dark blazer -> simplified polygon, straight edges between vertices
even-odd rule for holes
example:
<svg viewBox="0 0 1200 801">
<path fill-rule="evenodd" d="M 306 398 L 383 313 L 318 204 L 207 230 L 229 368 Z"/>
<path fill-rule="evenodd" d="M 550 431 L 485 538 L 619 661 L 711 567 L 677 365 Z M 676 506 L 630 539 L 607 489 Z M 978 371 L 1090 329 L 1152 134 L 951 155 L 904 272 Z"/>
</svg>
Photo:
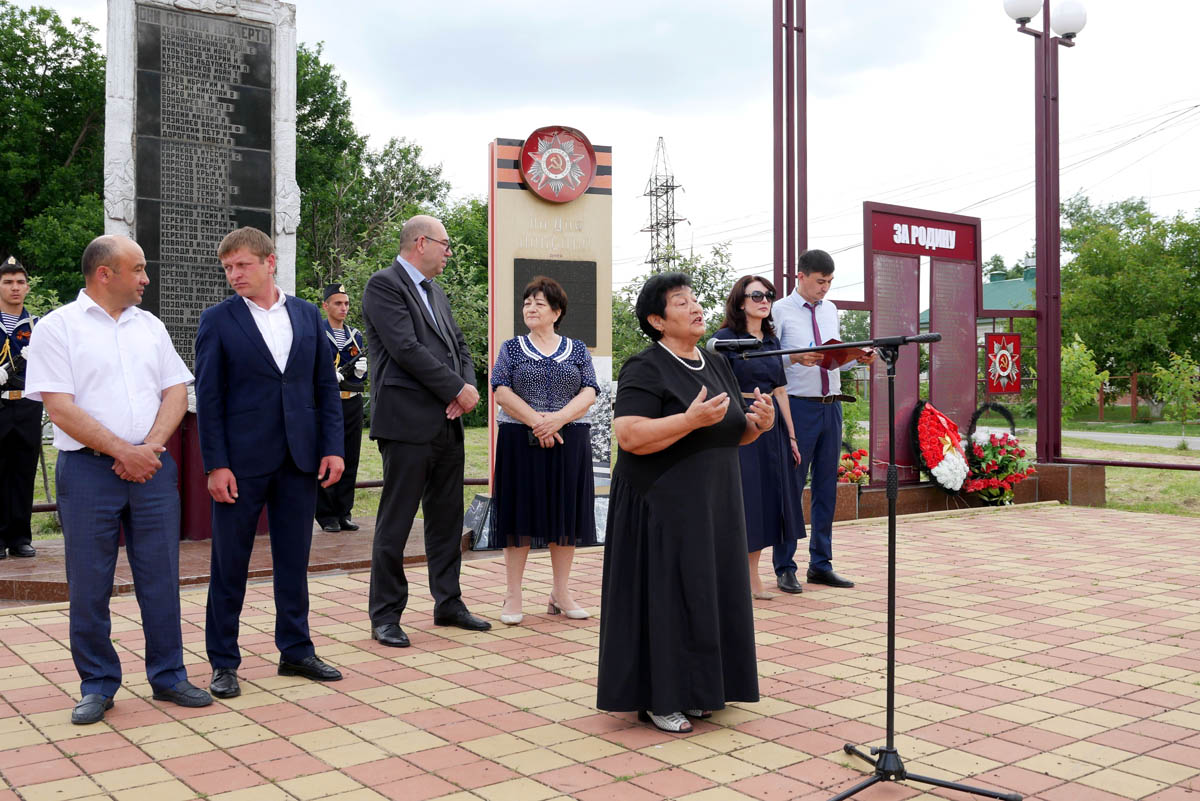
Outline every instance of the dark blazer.
<svg viewBox="0 0 1200 801">
<path fill-rule="evenodd" d="M 430 443 L 445 421 L 445 409 L 467 383 L 475 385 L 474 366 L 461 330 L 453 320 L 448 300 L 442 289 L 435 281 L 429 291 L 430 303 L 449 324 L 445 335 L 440 333 L 405 269 L 397 260 L 389 267 L 375 273 L 368 281 L 362 300 L 370 371 L 372 376 L 370 436 L 374 439 L 389 439 L 416 444 Z"/>
<path fill-rule="evenodd" d="M 229 467 L 237 477 L 265 476 L 278 470 L 288 452 L 301 471 L 316 473 L 322 456 L 344 456 L 342 414 L 336 376 L 332 367 L 322 317 L 314 305 L 289 294 L 284 305 L 291 321 L 293 340 L 285 370 L 281 373 L 243 298 L 236 294 L 201 313 L 196 340 L 195 381 L 200 444 L 205 471 Z"/>
</svg>

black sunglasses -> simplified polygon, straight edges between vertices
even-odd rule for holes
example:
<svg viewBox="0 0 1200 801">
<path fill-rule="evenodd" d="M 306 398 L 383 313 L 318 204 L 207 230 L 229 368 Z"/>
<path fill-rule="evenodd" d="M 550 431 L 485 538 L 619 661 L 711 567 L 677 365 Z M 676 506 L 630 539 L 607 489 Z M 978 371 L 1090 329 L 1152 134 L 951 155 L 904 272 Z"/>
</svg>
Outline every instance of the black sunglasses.
<svg viewBox="0 0 1200 801">
<path fill-rule="evenodd" d="M 764 300 L 774 301 L 776 296 L 774 292 L 770 291 L 765 292 L 761 291 L 754 291 L 747 294 L 746 297 L 747 297 L 755 302 L 760 302 Z"/>
</svg>

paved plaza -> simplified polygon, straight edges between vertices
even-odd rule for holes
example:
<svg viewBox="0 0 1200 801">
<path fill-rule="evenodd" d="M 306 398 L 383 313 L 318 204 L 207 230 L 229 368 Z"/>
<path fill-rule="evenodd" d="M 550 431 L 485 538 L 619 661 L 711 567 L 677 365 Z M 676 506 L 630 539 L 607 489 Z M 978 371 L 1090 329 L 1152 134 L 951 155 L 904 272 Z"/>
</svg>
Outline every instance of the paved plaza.
<svg viewBox="0 0 1200 801">
<path fill-rule="evenodd" d="M 71 799 L 258 801 L 281 799 L 519 801 L 574 798 L 592 801 L 825 799 L 862 778 L 864 765 L 841 752 L 844 743 L 880 745 L 884 716 L 886 524 L 879 520 L 839 524 L 835 530 L 836 567 L 859 582 L 852 591 L 806 586 L 805 594 L 755 602 L 761 701 L 721 710 L 686 737 L 661 733 L 626 714 L 602 714 L 593 707 L 599 619 L 572 621 L 543 614 L 551 571 L 545 553 L 531 557 L 526 579 L 526 625 L 477 633 L 433 626 L 423 567 L 410 568 L 415 599 L 404 622 L 414 646 L 391 650 L 371 641 L 365 613 L 368 575 L 362 571 L 311 576 L 314 638 L 320 655 L 346 673 L 342 682 L 325 684 L 276 676 L 270 582 L 252 584 L 242 622 L 243 696 L 194 711 L 150 700 L 140 656 L 143 642 L 133 597 L 113 598 L 114 637 L 125 664 L 126 683 L 104 723 L 79 728 L 68 721 L 79 683 L 69 656 L 64 604 L 0 611 L 0 801 L 67 801 Z M 900 518 L 897 744 L 910 770 L 1026 794 L 1037 801 L 1200 800 L 1200 520 L 1046 504 Z M 482 558 L 463 565 L 464 596 L 473 611 L 496 621 L 503 594 L 503 560 Z M 183 593 L 185 649 L 193 681 L 207 687 L 209 672 L 204 655 L 204 589 L 187 587 Z M 574 584 L 579 601 L 598 612 L 602 551 L 592 548 L 578 552 Z M 874 786 L 856 797 L 864 801 L 969 798 L 915 784 Z"/>
</svg>

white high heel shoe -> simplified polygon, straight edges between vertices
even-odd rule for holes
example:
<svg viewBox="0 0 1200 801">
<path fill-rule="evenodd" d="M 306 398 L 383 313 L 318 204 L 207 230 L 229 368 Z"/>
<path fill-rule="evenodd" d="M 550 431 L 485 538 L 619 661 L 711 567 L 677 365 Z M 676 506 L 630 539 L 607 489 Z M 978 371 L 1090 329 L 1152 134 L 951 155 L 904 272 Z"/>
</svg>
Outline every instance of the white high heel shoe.
<svg viewBox="0 0 1200 801">
<path fill-rule="evenodd" d="M 501 613 L 499 618 L 502 623 L 508 625 L 519 625 L 523 620 L 523 613 L 509 614 Z"/>
<path fill-rule="evenodd" d="M 563 614 L 570 619 L 579 620 L 591 618 L 589 611 L 581 607 L 569 610 L 560 608 L 551 594 L 548 601 L 547 613 L 551 615 Z"/>
</svg>

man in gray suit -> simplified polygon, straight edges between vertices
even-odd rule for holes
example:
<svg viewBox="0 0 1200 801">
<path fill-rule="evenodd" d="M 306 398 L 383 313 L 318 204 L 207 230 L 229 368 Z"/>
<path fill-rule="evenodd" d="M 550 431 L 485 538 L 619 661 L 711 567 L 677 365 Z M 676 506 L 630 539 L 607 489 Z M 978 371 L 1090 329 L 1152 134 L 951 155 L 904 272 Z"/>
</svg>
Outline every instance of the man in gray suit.
<svg viewBox="0 0 1200 801">
<path fill-rule="evenodd" d="M 402 556 L 419 502 L 422 506 L 430 589 L 435 601 L 434 624 L 486 631 L 491 623 L 470 614 L 462 600 L 459 582 L 463 514 L 462 497 L 464 458 L 462 415 L 472 410 L 479 400 L 472 359 L 443 289 L 431 280 L 443 272 L 451 247 L 445 226 L 435 218 L 421 214 L 408 220 L 402 228 L 400 254 L 391 266 L 372 275 L 364 291 L 362 303 L 372 380 L 370 435 L 377 443 L 383 459 L 384 482 L 374 536 L 369 606 L 373 638 L 387 646 L 407 647 L 410 643 L 399 622 L 408 600 L 408 585 Z"/>
</svg>

